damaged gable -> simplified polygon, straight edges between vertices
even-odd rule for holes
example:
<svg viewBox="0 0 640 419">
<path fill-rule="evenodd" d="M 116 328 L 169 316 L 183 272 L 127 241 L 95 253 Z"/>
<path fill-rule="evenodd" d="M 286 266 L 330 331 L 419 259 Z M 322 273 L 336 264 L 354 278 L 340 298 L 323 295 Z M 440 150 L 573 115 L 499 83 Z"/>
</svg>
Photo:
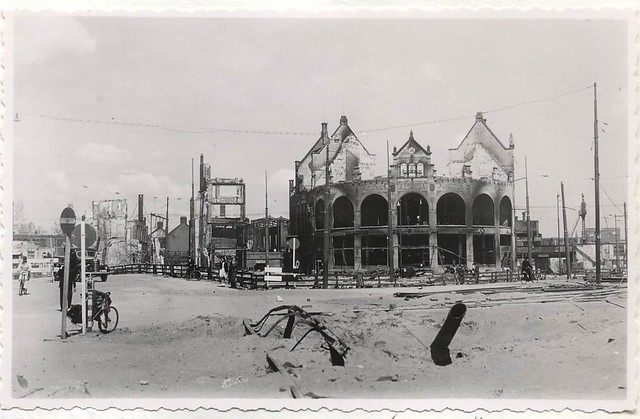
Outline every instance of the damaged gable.
<svg viewBox="0 0 640 419">
<path fill-rule="evenodd" d="M 328 135 L 326 122 L 322 124 L 321 136 L 310 150 L 300 162 L 296 164 L 298 186 L 305 189 L 310 189 L 325 184 L 325 171 L 327 155 L 327 145 L 329 149 L 329 162 L 331 173 L 331 182 L 346 182 L 373 178 L 374 168 L 374 154 L 369 153 L 348 125 L 347 116 L 341 116 L 340 125 L 330 137 Z"/>
<path fill-rule="evenodd" d="M 504 181 L 512 180 L 514 168 L 513 143 L 511 137 L 509 147 L 504 146 L 486 124 L 486 120 L 481 113 L 477 113 L 475 123 L 457 148 L 449 149 L 449 175 L 458 178 L 488 179 Z"/>
</svg>

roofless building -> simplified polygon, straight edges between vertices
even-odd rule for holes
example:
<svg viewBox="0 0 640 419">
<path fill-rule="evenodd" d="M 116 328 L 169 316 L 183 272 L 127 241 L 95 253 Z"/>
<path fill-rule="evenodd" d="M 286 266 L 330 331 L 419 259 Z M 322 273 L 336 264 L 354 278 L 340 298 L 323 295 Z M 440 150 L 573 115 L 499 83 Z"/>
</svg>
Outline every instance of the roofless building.
<svg viewBox="0 0 640 419">
<path fill-rule="evenodd" d="M 482 113 L 478 113 L 472 127 L 456 148 L 449 149 L 448 176 L 437 175 L 431 160 L 431 150 L 418 142 L 410 131 L 408 140 L 398 148 L 394 147 L 390 182 L 384 177 L 374 176 L 374 157 L 350 128 L 346 116 L 341 117 L 339 126 L 332 135 L 328 135 L 327 123 L 322 123 L 320 137 L 302 160 L 295 162 L 296 179 L 290 182 L 290 234 L 299 238 L 301 245 L 296 254 L 302 273 L 322 269 L 325 216 L 330 218 L 331 250 L 328 265 L 329 270 L 359 270 L 386 268 L 388 261 L 388 248 L 392 249 L 393 267 L 420 266 L 436 269 L 455 262 L 470 266 L 474 262 L 486 267 L 498 268 L 510 266 L 514 243 L 512 226 L 514 222 L 513 200 L 514 162 L 512 137 L 506 147 L 488 127 Z M 329 212 L 325 210 L 325 172 L 328 157 L 329 170 Z M 389 244 L 389 222 L 391 235 Z"/>
</svg>

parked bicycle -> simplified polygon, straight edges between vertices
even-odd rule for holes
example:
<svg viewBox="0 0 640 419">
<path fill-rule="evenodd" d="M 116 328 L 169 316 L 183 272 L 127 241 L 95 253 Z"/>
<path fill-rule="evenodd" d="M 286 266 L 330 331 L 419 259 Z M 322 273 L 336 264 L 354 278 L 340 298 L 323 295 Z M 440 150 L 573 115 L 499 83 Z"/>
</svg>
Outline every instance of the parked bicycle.
<svg viewBox="0 0 640 419">
<path fill-rule="evenodd" d="M 119 319 L 119 314 L 117 309 L 111 305 L 112 301 L 110 297 L 110 292 L 101 292 L 96 290 L 94 291 L 95 299 L 93 305 L 95 309 L 92 319 L 93 321 L 97 322 L 99 330 L 103 333 L 110 333 L 116 329 Z M 82 305 L 78 304 L 74 304 L 68 310 L 67 315 L 73 324 L 78 325 L 82 325 Z"/>
<path fill-rule="evenodd" d="M 198 266 L 191 260 L 189 260 L 189 261 L 185 277 L 188 280 L 194 280 L 198 281 L 201 279 L 202 275 Z"/>
</svg>

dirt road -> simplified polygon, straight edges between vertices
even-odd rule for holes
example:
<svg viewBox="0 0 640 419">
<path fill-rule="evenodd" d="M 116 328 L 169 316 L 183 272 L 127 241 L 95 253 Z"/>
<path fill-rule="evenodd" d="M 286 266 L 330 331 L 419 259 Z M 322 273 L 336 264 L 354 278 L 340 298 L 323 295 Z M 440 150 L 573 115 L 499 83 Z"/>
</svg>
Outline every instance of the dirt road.
<svg viewBox="0 0 640 419">
<path fill-rule="evenodd" d="M 494 285 L 490 294 L 479 292 L 489 287 L 476 285 L 415 288 L 245 291 L 232 289 L 215 282 L 191 282 L 142 274 L 112 276 L 107 283 L 95 283 L 98 290 L 110 291 L 121 318 L 117 329 L 106 336 L 95 331 L 61 340 L 57 282 L 32 282 L 27 296 L 18 297 L 16 288 L 13 306 L 12 387 L 14 397 L 45 398 L 146 398 L 208 397 L 213 398 L 290 398 L 292 386 L 308 397 L 353 398 L 396 398 L 623 399 L 626 395 L 626 315 L 624 294 L 609 299 L 619 305 L 602 301 L 578 302 L 568 297 L 566 302 L 526 303 L 529 295 L 513 289 L 513 284 Z M 258 320 L 270 309 L 282 304 L 295 304 L 309 311 L 325 312 L 319 318 L 351 347 L 344 367 L 333 366 L 320 336 L 312 332 L 295 351 L 288 351 L 307 329 L 297 326 L 291 340 L 283 340 L 281 327 L 265 337 L 244 336 L 242 318 Z M 443 323 L 451 303 L 511 299 L 519 304 L 496 304 L 487 308 L 471 303 L 461 326 L 450 345 L 453 363 L 445 368 L 434 365 L 427 349 Z M 392 296 L 396 291 L 434 291 L 431 297 L 405 299 Z M 284 374 L 272 372 L 265 357 L 268 352 L 286 366 Z M 79 303 L 79 290 L 73 301 Z"/>
</svg>

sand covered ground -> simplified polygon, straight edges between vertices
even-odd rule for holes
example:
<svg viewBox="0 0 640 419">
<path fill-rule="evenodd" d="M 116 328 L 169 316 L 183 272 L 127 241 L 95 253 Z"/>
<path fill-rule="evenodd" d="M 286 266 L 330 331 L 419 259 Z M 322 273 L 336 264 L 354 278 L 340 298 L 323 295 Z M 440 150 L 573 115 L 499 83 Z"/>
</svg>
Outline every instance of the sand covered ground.
<svg viewBox="0 0 640 419">
<path fill-rule="evenodd" d="M 95 331 L 61 340 L 57 282 L 32 281 L 29 295 L 18 298 L 15 280 L 13 305 L 12 388 L 14 398 L 54 399 L 63 398 L 291 398 L 293 387 L 306 397 L 351 398 L 376 398 L 585 399 L 625 399 L 627 392 L 626 292 L 623 285 L 604 284 L 605 293 L 543 292 L 543 287 L 578 284 L 551 278 L 534 285 L 506 284 L 319 290 L 301 289 L 235 290 L 214 281 L 188 282 L 180 279 L 140 274 L 112 276 L 106 283 L 96 283 L 96 289 L 112 292 L 113 304 L 121 314 L 117 330 L 106 336 Z M 259 320 L 268 310 L 282 304 L 298 305 L 309 312 L 323 312 L 315 316 L 350 347 L 344 366 L 333 366 L 321 335 L 312 332 L 294 351 L 289 351 L 308 328 L 296 325 L 292 339 L 282 339 L 285 322 L 265 337 L 244 335 L 243 319 Z M 427 349 L 440 328 L 453 302 L 462 301 L 469 307 L 462 323 L 450 346 L 453 363 L 445 367 L 435 366 Z M 268 353 L 281 362 L 284 372 L 273 372 L 266 359 Z M 430 293 L 419 298 L 394 297 L 396 292 Z"/>
</svg>

